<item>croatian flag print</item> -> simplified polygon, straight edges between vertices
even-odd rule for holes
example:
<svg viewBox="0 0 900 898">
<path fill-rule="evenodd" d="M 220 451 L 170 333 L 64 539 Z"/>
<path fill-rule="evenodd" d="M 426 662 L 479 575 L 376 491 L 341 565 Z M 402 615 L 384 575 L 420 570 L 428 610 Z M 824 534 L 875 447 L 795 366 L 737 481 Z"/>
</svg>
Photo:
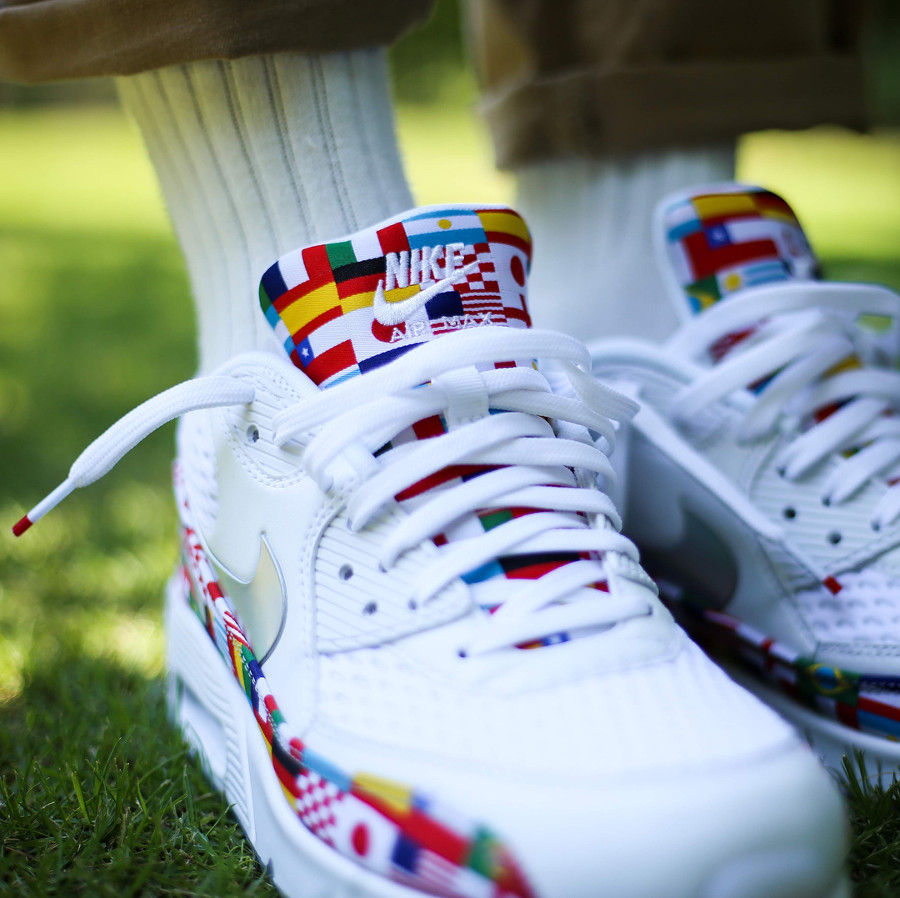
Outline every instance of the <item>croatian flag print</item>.
<svg viewBox="0 0 900 898">
<path fill-rule="evenodd" d="M 678 282 L 685 292 L 692 312 L 699 313 L 721 299 L 739 290 L 792 279 L 813 279 L 819 277 L 819 266 L 802 229 L 790 206 L 776 194 L 758 187 L 736 187 L 695 194 L 675 201 L 663 213 L 663 230 L 668 258 Z"/>
<path fill-rule="evenodd" d="M 260 307 L 294 364 L 324 388 L 383 365 L 417 345 L 451 331 L 488 325 L 527 327 L 530 322 L 526 308 L 525 287 L 532 249 L 527 227 L 519 215 L 506 207 L 444 206 L 416 210 L 337 241 L 307 247 L 285 255 L 267 270 L 260 281 Z"/>
</svg>

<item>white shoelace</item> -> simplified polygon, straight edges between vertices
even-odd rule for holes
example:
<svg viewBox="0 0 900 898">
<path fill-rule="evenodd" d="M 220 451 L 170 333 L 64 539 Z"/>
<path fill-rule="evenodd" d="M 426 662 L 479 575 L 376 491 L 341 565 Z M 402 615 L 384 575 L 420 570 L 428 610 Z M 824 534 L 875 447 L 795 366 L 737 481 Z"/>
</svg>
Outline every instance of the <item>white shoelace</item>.
<svg viewBox="0 0 900 898">
<path fill-rule="evenodd" d="M 695 358 L 723 338 L 751 327 L 756 329 L 733 348 L 720 361 L 679 392 L 674 407 L 675 418 L 686 421 L 702 409 L 740 388 L 749 388 L 771 378 L 758 393 L 736 436 L 745 443 L 781 432 L 792 435 L 775 461 L 785 479 L 798 480 L 823 460 L 844 452 L 851 452 L 824 482 L 821 500 L 827 505 L 845 502 L 870 480 L 900 476 L 900 417 L 900 372 L 864 367 L 840 369 L 841 364 L 856 357 L 859 349 L 851 323 L 860 312 L 897 316 L 898 296 L 883 288 L 856 285 L 805 283 L 771 286 L 726 299 L 684 327 L 668 345 L 677 352 Z M 875 531 L 892 523 L 900 516 L 900 483 L 890 487 L 876 505 L 870 524 Z M 815 412 L 833 405 L 840 406 L 821 421 L 809 424 Z"/>
<path fill-rule="evenodd" d="M 396 501 L 394 497 L 426 478 L 454 465 L 499 466 L 463 483 L 423 493 L 415 507 L 399 521 L 383 543 L 380 564 L 388 570 L 402 554 L 466 516 L 492 507 L 536 509 L 474 537 L 453 540 L 441 548 L 416 585 L 416 601 L 426 602 L 455 579 L 503 555 L 563 552 L 591 552 L 589 559 L 570 562 L 533 581 L 527 581 L 489 617 L 466 650 L 470 655 L 562 633 L 595 631 L 651 611 L 645 599 L 588 588 L 608 577 L 603 561 L 611 554 L 630 560 L 616 570 L 646 587 L 653 584 L 639 568 L 636 547 L 618 532 L 621 522 L 610 499 L 596 487 L 596 476 L 613 477 L 609 458 L 615 433 L 611 418 L 625 420 L 635 414 L 635 403 L 592 380 L 588 350 L 572 338 L 549 332 L 488 327 L 451 333 L 412 350 L 393 363 L 294 403 L 276 414 L 273 423 L 278 447 L 298 438 L 305 444 L 300 465 L 322 490 L 345 496 L 349 528 L 360 531 Z M 140 441 L 166 422 L 197 409 L 248 405 L 254 401 L 255 388 L 226 368 L 218 374 L 186 381 L 139 405 L 94 441 L 75 461 L 66 480 L 16 524 L 14 532 L 20 535 L 75 489 L 97 481 Z M 563 370 L 577 398 L 553 394 L 544 376 L 532 368 L 493 368 L 508 359 L 541 358 Z M 451 424 L 446 433 L 374 453 L 410 425 L 439 413 Z M 595 443 L 588 429 L 601 435 Z"/>
</svg>

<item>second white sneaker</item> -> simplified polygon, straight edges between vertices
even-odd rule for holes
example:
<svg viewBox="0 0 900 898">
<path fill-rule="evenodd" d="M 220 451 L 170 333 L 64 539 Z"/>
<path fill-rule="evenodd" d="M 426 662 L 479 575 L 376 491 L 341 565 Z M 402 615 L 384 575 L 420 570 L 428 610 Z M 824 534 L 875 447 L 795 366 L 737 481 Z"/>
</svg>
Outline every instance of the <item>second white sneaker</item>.
<svg viewBox="0 0 900 898">
<path fill-rule="evenodd" d="M 791 208 L 779 197 L 759 187 L 715 185 L 671 197 L 660 205 L 656 221 L 657 259 L 668 289 L 659 299 L 672 305 L 683 324 L 663 346 L 632 340 L 608 340 L 594 346 L 595 372 L 639 399 L 643 407 L 620 446 L 626 530 L 639 545 L 643 559 L 688 631 L 739 678 L 806 733 L 830 767 L 840 772 L 843 753 L 864 749 L 872 775 L 892 779 L 900 764 L 900 412 L 900 373 L 874 364 L 894 354 L 900 296 L 874 285 L 833 283 L 819 279 L 817 261 Z M 879 335 L 859 324 L 860 320 L 890 325 Z"/>
</svg>

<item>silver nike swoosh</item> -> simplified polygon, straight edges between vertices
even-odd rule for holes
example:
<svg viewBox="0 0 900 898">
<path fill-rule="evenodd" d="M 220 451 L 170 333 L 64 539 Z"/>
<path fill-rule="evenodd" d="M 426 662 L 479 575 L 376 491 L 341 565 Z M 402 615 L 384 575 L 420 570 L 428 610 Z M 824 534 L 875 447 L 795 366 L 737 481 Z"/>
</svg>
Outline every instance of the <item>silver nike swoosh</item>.
<svg viewBox="0 0 900 898">
<path fill-rule="evenodd" d="M 404 300 L 395 302 L 389 302 L 385 299 L 384 290 L 384 280 L 379 280 L 374 296 L 374 314 L 376 319 L 385 326 L 395 326 L 405 321 L 416 311 L 421 308 L 434 296 L 445 291 L 447 287 L 477 270 L 480 262 L 475 261 L 456 271 L 450 276 L 439 281 L 416 294 Z"/>
<path fill-rule="evenodd" d="M 264 663 L 276 645 L 283 626 L 286 608 L 286 590 L 282 574 L 266 536 L 261 534 L 259 560 L 256 573 L 249 582 L 236 577 L 207 549 L 208 558 L 215 572 L 219 584 L 237 615 L 248 637 L 254 652 L 260 663 Z"/>
</svg>

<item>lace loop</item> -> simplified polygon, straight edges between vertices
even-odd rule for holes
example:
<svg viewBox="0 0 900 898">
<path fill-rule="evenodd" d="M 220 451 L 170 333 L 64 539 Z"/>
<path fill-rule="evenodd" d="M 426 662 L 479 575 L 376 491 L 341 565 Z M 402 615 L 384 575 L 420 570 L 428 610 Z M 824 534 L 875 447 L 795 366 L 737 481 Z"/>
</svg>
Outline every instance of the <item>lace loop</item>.
<svg viewBox="0 0 900 898">
<path fill-rule="evenodd" d="M 826 459 L 849 452 L 827 479 L 822 500 L 828 503 L 843 503 L 876 477 L 900 477 L 900 421 L 894 415 L 900 408 L 900 373 L 860 366 L 860 338 L 854 322 L 861 312 L 900 315 L 900 298 L 883 287 L 815 283 L 772 285 L 748 290 L 717 305 L 684 326 L 669 346 L 694 355 L 707 352 L 722 339 L 738 333 L 742 336 L 714 366 L 700 375 L 675 398 L 676 418 L 686 422 L 711 404 L 740 388 L 749 388 L 754 396 L 735 435 L 741 443 L 769 435 L 780 425 L 788 441 L 773 462 L 787 480 L 801 478 Z M 895 481 L 880 498 L 872 522 L 880 527 L 895 521 L 900 514 L 900 495 Z"/>
</svg>

